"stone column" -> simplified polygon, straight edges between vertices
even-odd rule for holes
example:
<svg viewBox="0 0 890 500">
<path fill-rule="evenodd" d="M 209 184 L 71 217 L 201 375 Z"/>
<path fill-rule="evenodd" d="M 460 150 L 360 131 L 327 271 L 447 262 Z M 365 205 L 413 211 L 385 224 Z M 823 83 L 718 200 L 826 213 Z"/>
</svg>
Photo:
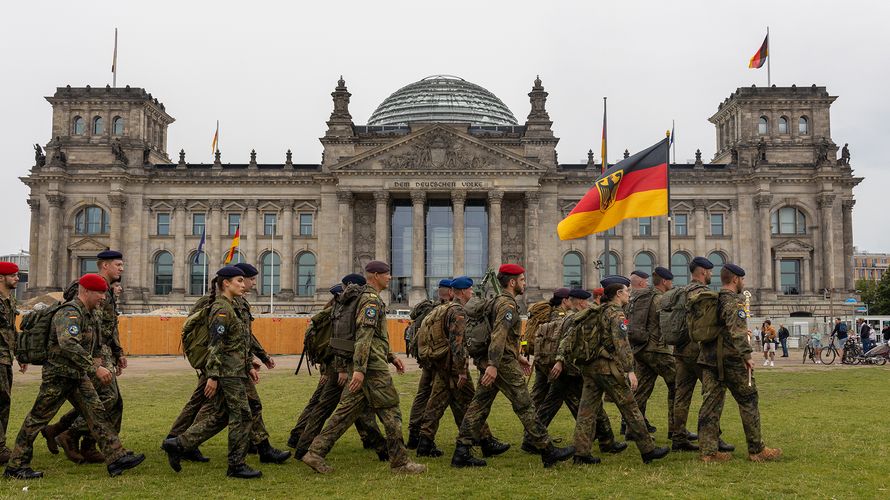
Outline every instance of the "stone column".
<svg viewBox="0 0 890 500">
<path fill-rule="evenodd" d="M 154 294 L 152 279 L 153 263 L 149 247 L 149 241 L 151 237 L 151 215 L 153 200 L 149 199 L 143 199 L 143 222 L 141 231 L 142 235 L 141 241 L 142 251 L 142 262 L 140 268 L 140 280 L 143 290 L 143 296 L 146 298 Z"/>
<path fill-rule="evenodd" d="M 209 216 L 205 223 L 206 236 L 205 251 L 208 264 L 208 273 L 215 272 L 218 267 L 222 265 L 222 253 L 218 254 L 215 251 L 221 251 L 222 240 L 221 239 L 223 233 L 220 226 L 222 201 L 218 199 L 211 199 L 209 202 Z"/>
<path fill-rule="evenodd" d="M 760 231 L 760 256 L 761 272 L 760 289 L 773 289 L 773 279 L 772 275 L 773 267 L 771 251 L 770 209 L 772 200 L 772 195 L 760 193 L 754 197 L 754 202 L 758 211 L 758 215 Z"/>
<path fill-rule="evenodd" d="M 777 257 L 773 262 L 775 281 L 775 290 L 778 295 L 782 295 L 784 292 L 782 288 L 781 279 L 781 259 Z"/>
<path fill-rule="evenodd" d="M 122 212 L 126 205 L 128 199 L 122 194 L 113 194 L 108 196 L 111 205 L 110 222 L 110 230 L 109 245 L 111 249 L 122 251 L 121 247 L 123 240 L 123 216 Z"/>
<path fill-rule="evenodd" d="M 425 220 L 424 213 L 426 193 L 421 191 L 411 192 L 412 208 L 412 227 L 413 231 L 412 236 L 412 270 L 411 305 L 428 298 L 425 285 Z"/>
<path fill-rule="evenodd" d="M 38 275 L 37 270 L 44 267 L 40 259 L 39 244 L 40 239 L 39 235 L 40 227 L 40 200 L 35 198 L 29 198 L 27 202 L 30 208 L 31 215 L 30 220 L 29 253 L 30 279 L 33 280 L 29 285 L 29 289 L 33 290 L 45 286 L 41 282 L 44 277 Z M 29 296 L 35 296 L 35 294 L 29 294 Z"/>
<path fill-rule="evenodd" d="M 823 193 L 817 199 L 817 204 L 820 210 L 820 225 L 823 231 L 822 237 L 823 257 L 823 282 L 826 288 L 832 290 L 837 287 L 842 285 L 843 281 L 835 279 L 835 260 L 834 227 L 832 214 L 835 198 L 835 194 Z"/>
<path fill-rule="evenodd" d="M 695 226 L 694 245 L 694 249 L 696 256 L 700 256 L 707 257 L 707 249 L 705 240 L 707 231 L 705 222 L 706 200 L 700 199 L 694 199 L 694 222 Z"/>
<path fill-rule="evenodd" d="M 852 260 L 853 248 L 852 210 L 855 204 L 855 200 L 850 199 L 846 200 L 842 200 L 843 232 L 844 253 L 843 254 L 845 285 L 846 290 L 853 290 L 855 287 L 855 278 L 853 274 Z"/>
<path fill-rule="evenodd" d="M 296 288 L 294 266 L 294 252 L 293 248 L 294 228 L 294 200 L 284 198 L 281 202 L 282 209 L 280 217 L 280 226 L 276 229 L 276 233 L 281 235 L 280 253 L 281 257 L 280 280 L 280 289 L 278 296 L 280 300 L 291 300 L 295 293 Z M 318 278 L 316 274 L 316 287 L 319 287 Z"/>
<path fill-rule="evenodd" d="M 384 261 L 390 263 L 390 257 L 389 252 L 390 242 L 389 231 L 390 227 L 389 206 L 389 192 L 383 190 L 374 192 L 375 208 L 375 255 L 374 259 Z"/>
<path fill-rule="evenodd" d="M 808 257 L 803 259 L 802 259 L 801 282 L 801 294 L 806 293 L 810 294 L 814 294 L 815 290 L 811 276 L 811 265 L 810 258 Z"/>
<path fill-rule="evenodd" d="M 58 264 L 62 257 L 59 252 L 59 242 L 62 231 L 61 209 L 64 203 L 65 199 L 64 195 L 56 194 L 51 195 L 47 195 L 47 201 L 50 206 L 49 212 L 48 231 L 49 237 L 48 250 L 46 253 L 46 267 L 45 284 L 47 288 L 62 288 L 58 281 Z"/>
<path fill-rule="evenodd" d="M 338 275 L 343 276 L 351 272 L 352 251 L 352 247 L 350 235 L 353 230 L 350 223 L 353 197 L 352 191 L 337 191 L 338 210 L 339 244 L 338 267 Z"/>
<path fill-rule="evenodd" d="M 659 238 L 658 244 L 659 252 L 655 265 L 670 269 L 670 253 L 668 241 L 669 237 L 669 222 L 667 216 L 652 218 L 657 221 L 658 234 Z"/>
<path fill-rule="evenodd" d="M 539 206 L 539 193 L 536 191 L 529 191 L 525 193 L 526 209 L 526 234 L 525 241 L 526 245 L 525 254 L 525 261 L 527 285 L 529 289 L 535 290 L 539 288 L 539 266 L 538 237 L 539 224 L 538 220 Z"/>
<path fill-rule="evenodd" d="M 488 193 L 489 213 L 489 266 L 496 270 L 502 263 L 502 220 L 501 209 L 504 192 L 500 190 L 493 190 Z"/>
<path fill-rule="evenodd" d="M 729 257 L 730 262 L 735 263 L 741 262 L 741 233 L 738 209 L 738 202 L 737 198 L 729 199 L 730 209 L 729 215 L 731 219 L 730 223 L 731 239 L 731 244 L 733 255 Z"/>
<path fill-rule="evenodd" d="M 463 191 L 453 191 L 452 196 L 453 226 L 453 272 L 454 276 L 462 276 L 465 272 L 465 205 L 467 193 Z"/>
<path fill-rule="evenodd" d="M 585 237 L 585 249 L 586 259 L 582 266 L 583 280 L 583 284 L 586 289 L 594 289 L 599 287 L 600 275 L 603 271 L 596 268 L 596 263 L 599 258 L 600 250 L 597 244 L 597 239 L 596 232 Z M 563 282 L 561 278 L 557 287 L 563 286 Z M 560 259 L 560 270 L 562 262 Z M 563 274 L 560 272 L 560 279 Z M 557 258 L 562 258 L 562 255 Z"/>
<path fill-rule="evenodd" d="M 178 199 L 174 201 L 173 225 L 174 237 L 174 267 L 173 274 L 172 293 L 178 295 L 184 295 L 186 279 L 188 272 L 187 264 L 188 258 L 186 254 L 185 238 L 186 224 L 186 203 L 184 199 Z"/>
<path fill-rule="evenodd" d="M 639 223 L 637 219 L 624 219 L 621 224 L 621 247 L 622 251 L 621 268 L 619 268 L 619 273 L 621 273 L 625 276 L 629 276 L 634 269 L 634 263 L 632 246 L 633 230 L 632 226 Z"/>
<path fill-rule="evenodd" d="M 259 237 L 263 234 L 265 221 L 263 219 L 262 223 L 258 224 L 258 216 L 257 211 L 258 201 L 255 199 L 248 199 L 246 202 L 247 209 L 246 216 L 246 231 L 241 231 L 241 237 L 245 239 L 244 245 L 246 261 L 255 266 L 259 264 L 257 252 Z"/>
</svg>

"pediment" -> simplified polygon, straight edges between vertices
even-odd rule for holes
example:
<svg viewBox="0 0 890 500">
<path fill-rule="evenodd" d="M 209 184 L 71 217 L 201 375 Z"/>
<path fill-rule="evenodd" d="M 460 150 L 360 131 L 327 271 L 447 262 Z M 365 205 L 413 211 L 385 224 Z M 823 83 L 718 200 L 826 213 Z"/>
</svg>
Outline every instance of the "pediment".
<svg viewBox="0 0 890 500">
<path fill-rule="evenodd" d="M 474 137 L 439 124 L 428 126 L 392 142 L 370 150 L 332 166 L 331 171 L 386 171 L 409 172 L 451 171 L 511 171 L 544 172 L 546 168 L 507 149 L 491 145 Z"/>
<path fill-rule="evenodd" d="M 97 253 L 108 248 L 107 244 L 90 237 L 86 237 L 73 242 L 66 248 L 71 251 L 94 251 Z"/>
<path fill-rule="evenodd" d="M 673 212 L 685 213 L 686 212 L 692 212 L 694 209 L 693 205 L 689 202 L 683 201 L 675 201 L 671 203 L 672 208 L 671 208 Z"/>
<path fill-rule="evenodd" d="M 815 249 L 814 247 L 803 241 L 796 239 L 792 239 L 783 242 L 775 246 L 774 249 L 777 254 L 781 253 L 788 254 L 798 254 L 796 253 L 807 254 Z"/>
</svg>

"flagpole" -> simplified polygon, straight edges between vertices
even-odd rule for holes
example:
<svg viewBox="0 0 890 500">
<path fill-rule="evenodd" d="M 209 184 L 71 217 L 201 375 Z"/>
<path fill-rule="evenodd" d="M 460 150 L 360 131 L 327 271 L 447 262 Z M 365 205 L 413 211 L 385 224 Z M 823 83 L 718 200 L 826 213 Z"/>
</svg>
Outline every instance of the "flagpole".
<svg viewBox="0 0 890 500">
<path fill-rule="evenodd" d="M 113 83 L 112 88 L 116 88 L 117 59 L 118 37 L 118 30 L 119 29 L 115 28 L 115 32 L 114 41 L 115 41 L 114 48 L 113 63 L 112 67 L 113 71 Z"/>
<path fill-rule="evenodd" d="M 270 249 L 271 253 L 270 258 L 271 262 L 270 283 L 270 316 L 274 311 L 274 255 L 275 257 L 274 248 L 274 239 L 276 231 L 278 220 L 278 216 L 276 213 L 276 219 L 272 226 L 272 229 L 270 237 Z"/>
<path fill-rule="evenodd" d="M 768 87 L 771 87 L 771 69 L 770 64 L 772 56 L 770 49 L 769 26 L 767 26 L 767 55 L 768 77 Z"/>
<path fill-rule="evenodd" d="M 673 152 L 673 162 L 676 163 L 676 142 L 674 137 L 675 133 L 675 122 L 676 121 L 672 120 L 672 127 L 670 137 L 670 145 L 672 146 Z"/>
<path fill-rule="evenodd" d="M 205 251 L 203 255 L 204 255 L 203 276 L 203 283 L 202 296 L 207 294 L 207 273 L 208 261 L 206 251 Z"/>
<path fill-rule="evenodd" d="M 668 224 L 667 231 L 667 263 L 666 267 L 670 270 L 672 261 L 672 216 L 670 199 L 671 201 L 670 174 L 670 150 L 669 148 L 666 159 L 667 167 L 667 226 Z M 671 133 L 669 130 L 667 133 L 668 140 L 670 141 Z"/>
<path fill-rule="evenodd" d="M 608 170 L 607 153 L 607 97 L 603 96 L 603 107 L 604 111 L 603 118 L 602 141 L 602 147 L 601 151 L 602 155 L 602 173 L 604 173 Z M 605 261 L 604 268 L 601 275 L 603 277 L 607 276 L 609 273 L 611 259 L 610 246 L 610 239 L 609 230 L 606 230 L 604 236 L 604 257 Z"/>
</svg>

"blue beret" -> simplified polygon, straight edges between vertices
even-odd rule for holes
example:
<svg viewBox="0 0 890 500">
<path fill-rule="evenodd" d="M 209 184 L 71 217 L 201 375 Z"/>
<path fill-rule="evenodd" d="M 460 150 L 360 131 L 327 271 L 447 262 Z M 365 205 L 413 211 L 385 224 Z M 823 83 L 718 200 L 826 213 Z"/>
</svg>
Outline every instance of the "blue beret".
<svg viewBox="0 0 890 500">
<path fill-rule="evenodd" d="M 449 279 L 443 279 L 439 281 L 438 286 L 440 288 L 452 288 L 453 286 L 453 281 Z"/>
<path fill-rule="evenodd" d="M 744 269 L 737 265 L 730 263 L 726 263 L 728 264 L 724 264 L 723 268 L 727 270 L 740 277 L 744 277 L 745 273 Z"/>
<path fill-rule="evenodd" d="M 381 261 L 374 260 L 367 263 L 365 267 L 365 271 L 369 273 L 389 273 L 391 270 L 390 266 L 386 263 Z"/>
<path fill-rule="evenodd" d="M 455 278 L 449 282 L 451 287 L 458 290 L 462 290 L 467 289 L 473 286 L 473 280 L 466 276 L 460 276 Z"/>
<path fill-rule="evenodd" d="M 566 287 L 562 287 L 554 290 L 553 295 L 553 297 L 563 299 L 569 296 L 570 289 Z"/>
<path fill-rule="evenodd" d="M 122 253 L 118 251 L 108 249 L 97 254 L 96 258 L 100 260 L 111 260 L 122 259 L 123 257 Z"/>
<path fill-rule="evenodd" d="M 244 271 L 234 266 L 225 266 L 218 270 L 216 274 L 220 277 L 226 278 L 230 278 L 240 276 L 244 276 Z"/>
<path fill-rule="evenodd" d="M 249 278 L 258 275 L 258 270 L 252 265 L 248 263 L 238 263 L 233 266 L 242 270 L 244 274 L 244 276 Z"/>
<path fill-rule="evenodd" d="M 332 295 L 338 295 L 343 292 L 343 285 L 339 283 L 330 288 L 329 291 Z"/>
<path fill-rule="evenodd" d="M 660 277 L 665 280 L 673 280 L 674 276 L 672 272 L 668 269 L 663 267 L 656 267 L 653 272 Z"/>
<path fill-rule="evenodd" d="M 711 269 L 715 266 L 707 258 L 698 256 L 693 259 L 690 265 L 690 270 L 694 270 L 695 268 L 700 267 L 706 269 Z"/>
<path fill-rule="evenodd" d="M 649 274 L 643 271 L 639 270 L 634 270 L 631 274 L 639 277 L 643 279 L 647 279 L 651 276 Z"/>
<path fill-rule="evenodd" d="M 343 277 L 341 281 L 343 285 L 355 284 L 361 286 L 367 285 L 366 279 L 361 275 L 356 273 L 352 273 Z"/>
<path fill-rule="evenodd" d="M 612 284 L 622 284 L 626 286 L 630 286 L 630 280 L 624 276 L 616 275 L 611 275 L 603 278 L 600 283 L 604 288 Z"/>
<path fill-rule="evenodd" d="M 583 289 L 578 288 L 574 288 L 569 291 L 569 297 L 574 298 L 585 300 L 589 299 L 592 295 L 591 293 Z"/>
</svg>

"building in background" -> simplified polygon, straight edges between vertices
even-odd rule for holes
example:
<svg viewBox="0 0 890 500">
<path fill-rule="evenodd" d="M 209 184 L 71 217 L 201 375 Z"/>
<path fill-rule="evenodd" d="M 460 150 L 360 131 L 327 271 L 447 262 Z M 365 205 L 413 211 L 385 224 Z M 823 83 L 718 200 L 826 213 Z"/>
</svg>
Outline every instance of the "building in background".
<svg viewBox="0 0 890 500">
<path fill-rule="evenodd" d="M 19 266 L 19 278 L 20 280 L 17 286 L 15 294 L 17 299 L 20 301 L 24 299 L 27 295 L 28 289 L 30 258 L 29 253 L 23 250 L 16 254 L 0 255 L 0 261 L 12 262 Z"/>
<path fill-rule="evenodd" d="M 859 251 L 858 248 L 854 247 L 854 252 L 852 257 L 854 278 L 856 280 L 880 281 L 885 273 L 888 269 L 888 259 L 890 259 L 890 254 L 884 253 L 872 253 Z"/>
</svg>

